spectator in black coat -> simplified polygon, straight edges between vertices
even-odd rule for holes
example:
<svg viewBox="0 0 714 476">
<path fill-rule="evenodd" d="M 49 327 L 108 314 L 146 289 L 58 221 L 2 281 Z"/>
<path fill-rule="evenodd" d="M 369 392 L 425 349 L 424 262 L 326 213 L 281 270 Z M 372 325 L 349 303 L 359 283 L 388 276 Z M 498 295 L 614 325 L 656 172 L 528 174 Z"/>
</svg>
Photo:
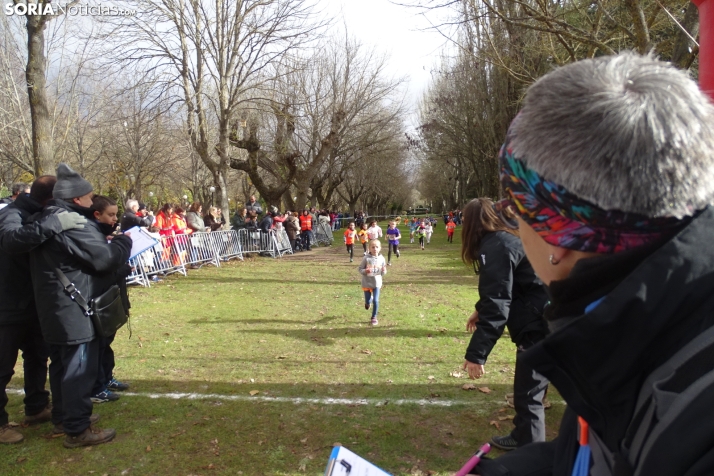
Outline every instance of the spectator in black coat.
<svg viewBox="0 0 714 476">
<path fill-rule="evenodd" d="M 97 222 L 93 219 L 92 204 L 93 186 L 65 164 L 60 164 L 57 170 L 57 182 L 53 190 L 53 198 L 38 219 L 75 211 L 89 220 L 84 228 L 69 230 L 53 237 L 30 252 L 30 259 L 33 284 L 41 330 L 46 342 L 50 345 L 50 382 L 53 398 L 52 420 L 57 431 L 66 433 L 64 446 L 68 448 L 106 443 L 115 437 L 115 430 L 91 427 L 92 406 L 91 393 L 97 376 L 98 354 L 98 341 L 91 321 L 73 298 L 73 292 L 64 288 L 55 269 L 60 270 L 88 302 L 106 292 L 116 281 L 116 271 L 127 262 L 132 244 L 131 238 L 125 235 L 117 235 L 108 243 Z"/>
<path fill-rule="evenodd" d="M 125 231 L 135 226 L 144 227 L 150 227 L 153 223 L 153 218 L 150 211 L 149 216 L 143 217 L 136 216 L 139 209 L 139 202 L 130 198 L 125 205 L 125 211 L 120 222 L 121 231 Z"/>
<path fill-rule="evenodd" d="M 543 76 L 528 89 L 521 110 L 510 127 L 498 158 L 501 184 L 518 219 L 521 242 L 533 269 L 548 287 L 551 299 L 545 314 L 551 333 L 518 357 L 551 381 L 567 404 L 556 439 L 524 446 L 493 460 L 484 457 L 475 469 L 476 474 L 517 476 L 714 475 L 714 420 L 709 417 L 714 387 L 712 356 L 714 340 L 714 249 L 710 244 L 714 235 L 714 105 L 687 73 L 652 57 L 623 53 L 570 63 Z"/>
<path fill-rule="evenodd" d="M 204 225 L 212 231 L 220 230 L 224 223 L 221 221 L 219 211 L 216 207 L 210 207 L 208 212 L 204 218 Z"/>
<path fill-rule="evenodd" d="M 516 227 L 508 219 L 515 220 L 515 216 L 509 210 L 502 213 L 509 214 L 505 220 L 494 209 L 491 199 L 481 198 L 472 200 L 465 208 L 466 221 L 462 230 L 462 258 L 465 263 L 473 265 L 479 272 L 478 292 L 480 297 L 475 310 L 467 322 L 467 330 L 474 332 L 465 355 L 464 367 L 472 378 L 480 378 L 485 372 L 484 366 L 491 350 L 507 327 L 519 354 L 544 338 L 546 334 L 546 325 L 542 316 L 547 297 L 545 286 L 538 278 L 525 255 Z M 545 419 L 542 401 L 548 385 L 547 379 L 536 373 L 517 359 L 514 380 L 515 429 L 508 436 L 495 436 L 492 440 L 493 445 L 504 450 L 511 450 L 532 442 L 545 441 Z"/>
<path fill-rule="evenodd" d="M 19 349 L 23 358 L 26 424 L 35 424 L 50 421 L 49 394 L 45 389 L 49 350 L 41 334 L 32 285 L 29 258 L 30 251 L 55 235 L 65 230 L 83 226 L 87 219 L 73 212 L 52 216 L 23 226 L 33 214 L 41 212 L 43 206 L 52 196 L 52 190 L 56 180 L 54 176 L 41 176 L 33 183 L 30 195 L 19 194 L 14 202 L 0 212 L 0 443 L 18 443 L 24 438 L 20 432 L 8 426 L 8 415 L 4 410 L 8 400 L 5 389 L 13 374 Z"/>
</svg>

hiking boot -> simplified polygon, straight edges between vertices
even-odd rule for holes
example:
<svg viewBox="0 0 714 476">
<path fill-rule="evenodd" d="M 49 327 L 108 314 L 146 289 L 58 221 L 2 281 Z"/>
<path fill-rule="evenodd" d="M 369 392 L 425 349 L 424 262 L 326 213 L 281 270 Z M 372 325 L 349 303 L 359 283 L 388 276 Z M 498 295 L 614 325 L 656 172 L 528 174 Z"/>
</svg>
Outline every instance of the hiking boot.
<svg viewBox="0 0 714 476">
<path fill-rule="evenodd" d="M 47 422 L 51 420 L 52 414 L 52 406 L 48 405 L 47 407 L 37 414 L 29 416 L 25 415 L 24 424 L 29 425 L 35 425 Z"/>
<path fill-rule="evenodd" d="M 116 391 L 124 391 L 129 390 L 130 386 L 127 384 L 119 381 L 112 377 L 112 378 L 107 385 L 107 389 L 109 390 Z"/>
<path fill-rule="evenodd" d="M 96 394 L 91 397 L 91 401 L 94 403 L 100 403 L 111 402 L 119 400 L 120 396 L 108 390 L 103 391 Z"/>
<path fill-rule="evenodd" d="M 496 436 L 492 437 L 491 442 L 493 446 L 502 450 L 506 451 L 510 451 L 515 449 L 519 446 L 517 442 L 510 434 L 505 436 Z"/>
<path fill-rule="evenodd" d="M 24 438 L 22 434 L 15 430 L 8 424 L 0 427 L 0 444 L 14 444 L 22 442 Z"/>
<path fill-rule="evenodd" d="M 378 319 L 376 317 L 372 317 L 370 323 L 373 326 L 377 326 L 378 324 Z"/>
<path fill-rule="evenodd" d="M 113 429 L 101 429 L 90 426 L 83 432 L 76 436 L 67 435 L 64 442 L 64 448 L 74 448 L 86 446 L 90 446 L 102 444 L 111 441 L 116 435 L 116 431 Z"/>
<path fill-rule="evenodd" d="M 52 432 L 53 435 L 59 435 L 64 434 L 64 428 L 62 423 L 55 425 Z M 98 414 L 92 414 L 89 419 L 90 423 L 90 426 L 96 423 L 100 419 L 100 415 Z"/>
</svg>

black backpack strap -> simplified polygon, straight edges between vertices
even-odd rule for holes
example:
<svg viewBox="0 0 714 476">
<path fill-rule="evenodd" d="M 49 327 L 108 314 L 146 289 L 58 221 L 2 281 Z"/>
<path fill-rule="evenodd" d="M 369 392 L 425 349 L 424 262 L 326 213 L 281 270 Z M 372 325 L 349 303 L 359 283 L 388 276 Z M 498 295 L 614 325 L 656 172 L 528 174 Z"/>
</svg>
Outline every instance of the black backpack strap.
<svg viewBox="0 0 714 476">
<path fill-rule="evenodd" d="M 675 462 L 670 450 L 682 443 L 692 450 L 689 457 L 696 459 L 698 454 L 697 445 L 691 445 L 677 438 L 677 433 L 683 437 L 687 432 L 678 429 L 682 422 L 688 420 L 701 420 L 701 415 L 692 414 L 703 399 L 714 391 L 714 372 L 711 365 L 714 360 L 714 327 L 711 327 L 691 341 L 666 362 L 651 373 L 646 379 L 640 391 L 633 418 L 628 428 L 621 450 L 622 454 L 617 466 L 627 462 L 630 468 L 637 468 L 634 474 L 647 474 L 653 468 L 645 469 L 656 461 L 661 461 L 654 464 L 666 464 L 669 452 L 669 462 Z M 704 434 L 708 433 L 707 425 L 699 425 Z M 657 455 L 663 448 L 672 447 L 663 455 Z M 681 461 L 686 461 L 687 457 L 682 457 Z"/>
</svg>

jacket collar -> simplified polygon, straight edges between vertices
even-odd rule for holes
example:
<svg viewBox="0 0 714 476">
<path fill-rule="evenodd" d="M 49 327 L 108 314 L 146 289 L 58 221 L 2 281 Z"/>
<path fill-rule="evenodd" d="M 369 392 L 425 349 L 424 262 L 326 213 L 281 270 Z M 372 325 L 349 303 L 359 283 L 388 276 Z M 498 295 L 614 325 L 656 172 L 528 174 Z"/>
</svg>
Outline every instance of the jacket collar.
<svg viewBox="0 0 714 476">
<path fill-rule="evenodd" d="M 75 212 L 86 217 L 89 221 L 94 221 L 94 217 L 92 209 L 90 208 L 83 207 L 79 205 L 62 200 L 52 200 L 48 203 L 48 207 L 54 207 L 66 210 L 70 212 Z"/>
<path fill-rule="evenodd" d="M 573 409 L 587 420 L 611 448 L 616 448 L 627 427 L 641 385 L 645 377 L 687 342 L 711 324 L 714 317 L 704 318 L 697 311 L 710 305 L 714 295 L 714 282 L 710 279 L 714 266 L 714 248 L 708 245 L 714 230 L 714 210 L 710 207 L 702 212 L 675 236 L 633 266 L 628 274 L 618 282 L 616 272 L 612 288 L 600 282 L 600 289 L 606 292 L 601 302 L 589 312 L 572 317 L 549 336 L 526 352 L 523 357 L 538 371 L 550 379 Z M 578 277 L 583 285 L 588 285 L 584 274 Z"/>
<path fill-rule="evenodd" d="M 30 214 L 34 214 L 42 211 L 43 208 L 41 204 L 32 198 L 31 198 L 29 194 L 21 194 L 15 199 L 14 203 L 19 209 Z"/>
</svg>

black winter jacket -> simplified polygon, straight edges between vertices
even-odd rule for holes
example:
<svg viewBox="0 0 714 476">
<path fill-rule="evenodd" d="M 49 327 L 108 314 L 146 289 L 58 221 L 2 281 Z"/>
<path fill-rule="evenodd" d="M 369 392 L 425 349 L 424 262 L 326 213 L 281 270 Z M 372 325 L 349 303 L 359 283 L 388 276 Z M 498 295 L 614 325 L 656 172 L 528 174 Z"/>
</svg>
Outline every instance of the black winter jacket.
<svg viewBox="0 0 714 476">
<path fill-rule="evenodd" d="M 499 231 L 484 235 L 479 252 L 479 300 L 475 307 L 479 314 L 479 321 L 466 352 L 465 359 L 473 363 L 484 364 L 493 347 L 502 334 L 505 327 L 508 327 L 511 339 L 516 345 L 520 345 L 527 335 L 531 341 L 537 341 L 545 335 L 546 325 L 542 317 L 542 311 L 548 299 L 545 287 L 535 274 L 524 252 L 519 238 L 507 232 Z"/>
<path fill-rule="evenodd" d="M 89 317 L 85 316 L 81 308 L 65 291 L 54 271 L 58 266 L 88 302 L 103 293 L 116 282 L 117 272 L 128 260 L 132 244 L 131 239 L 124 235 L 115 236 L 109 244 L 97 221 L 93 219 L 91 210 L 58 200 L 53 202 L 42 212 L 42 217 L 50 216 L 66 211 L 74 211 L 87 217 L 88 221 L 84 228 L 69 230 L 55 236 L 30 253 L 30 259 L 34 290 L 43 337 L 48 344 L 65 345 L 79 344 L 90 341 L 95 337 L 93 326 Z"/>
<path fill-rule="evenodd" d="M 551 442 L 526 445 L 497 459 L 484 461 L 476 469 L 485 476 L 570 476 L 578 449 L 576 415 L 583 417 L 590 425 L 591 476 L 622 474 L 615 471 L 613 463 L 632 419 L 638 396 L 647 376 L 700 334 L 714 325 L 714 248 L 710 245 L 714 231 L 714 211 L 710 206 L 673 238 L 637 260 L 637 251 L 588 259 L 579 262 L 565 281 L 551 283 L 555 305 L 556 292 L 565 296 L 567 291 L 590 300 L 589 312 L 571 313 L 562 311 L 551 324 L 552 334 L 520 356 L 554 384 L 568 404 L 557 438 Z M 714 474 L 714 461 L 711 443 L 714 439 L 714 425 L 708 414 L 687 415 L 692 424 L 665 453 L 652 452 L 639 461 L 635 471 L 645 467 L 658 469 L 644 474 L 674 476 L 700 476 Z M 702 375 L 712 369 L 710 363 L 701 367 Z M 574 299 L 562 306 L 573 308 Z M 603 289 L 604 293 L 598 294 L 592 291 Z"/>
<path fill-rule="evenodd" d="M 42 211 L 42 206 L 26 194 L 21 194 L 14 202 L 0 210 L 0 325 L 9 325 L 22 324 L 30 318 L 37 319 L 37 315 L 31 277 L 29 255 L 30 251 L 55 235 L 62 232 L 62 228 L 56 216 L 50 216 L 45 219 L 23 226 L 30 218 L 34 214 Z"/>
<path fill-rule="evenodd" d="M 135 226 L 144 227 L 150 227 L 153 221 L 151 216 L 144 217 L 140 217 L 136 215 L 133 211 L 127 209 L 122 216 L 120 223 L 121 231 L 125 231 Z"/>
</svg>

